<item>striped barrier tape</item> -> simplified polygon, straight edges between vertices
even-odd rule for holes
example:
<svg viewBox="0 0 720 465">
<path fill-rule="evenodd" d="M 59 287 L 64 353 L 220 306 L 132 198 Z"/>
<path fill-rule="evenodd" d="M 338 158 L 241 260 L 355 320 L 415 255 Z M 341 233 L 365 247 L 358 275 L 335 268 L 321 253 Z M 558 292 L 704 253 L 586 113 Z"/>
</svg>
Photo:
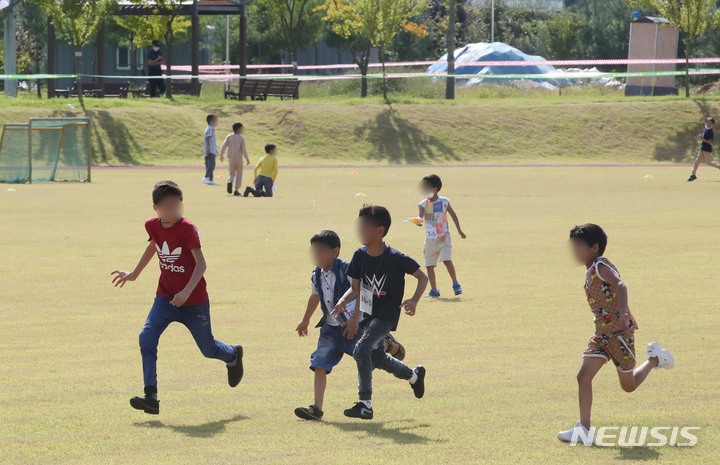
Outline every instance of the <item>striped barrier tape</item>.
<svg viewBox="0 0 720 465">
<path fill-rule="evenodd" d="M 391 79 L 414 78 L 444 78 L 453 77 L 459 79 L 521 80 L 563 80 L 586 79 L 641 77 L 681 76 L 687 74 L 684 70 L 674 71 L 618 72 L 583 71 L 573 72 L 554 72 L 542 74 L 500 74 L 494 75 L 472 74 L 420 73 L 386 73 L 384 77 Z M 355 73 L 329 76 L 315 75 L 270 74 L 241 76 L 235 74 L 218 74 L 194 76 L 190 75 L 183 75 L 163 76 L 163 79 L 179 80 L 198 79 L 202 81 L 234 81 L 245 78 L 250 79 L 297 79 L 303 81 L 316 81 L 362 79 L 382 79 L 384 74 L 378 73 L 371 73 L 365 76 Z M 92 74 L 10 74 L 0 74 L 0 80 L 78 79 L 78 77 L 123 80 L 148 80 L 147 76 L 100 75 Z M 720 68 L 695 68 L 689 70 L 689 75 L 711 75 L 720 74 Z"/>
<path fill-rule="evenodd" d="M 685 64 L 686 60 L 682 58 L 675 58 L 671 59 L 606 59 L 584 60 L 549 60 L 527 61 L 495 61 L 455 62 L 456 67 L 467 66 L 476 66 L 480 67 L 491 66 L 553 66 L 566 67 L 589 66 L 603 66 L 669 64 Z M 385 62 L 385 68 L 429 66 L 448 63 L 441 60 L 433 61 Z M 329 65 L 301 65 L 294 68 L 298 70 L 314 70 L 353 69 L 359 67 L 355 64 L 333 64 Z M 247 65 L 247 69 L 291 69 L 295 67 L 291 64 L 267 64 L 261 65 L 253 64 Z M 239 65 L 199 65 L 199 71 L 234 70 L 239 70 Z M 707 57 L 705 58 L 693 58 L 689 59 L 689 64 L 707 64 L 720 63 L 720 57 Z M 193 68 L 189 65 L 178 65 L 171 67 L 175 70 L 189 72 Z M 384 64 L 375 62 L 368 64 L 369 68 L 381 68 Z M 163 64 L 163 69 L 167 68 Z"/>
</svg>

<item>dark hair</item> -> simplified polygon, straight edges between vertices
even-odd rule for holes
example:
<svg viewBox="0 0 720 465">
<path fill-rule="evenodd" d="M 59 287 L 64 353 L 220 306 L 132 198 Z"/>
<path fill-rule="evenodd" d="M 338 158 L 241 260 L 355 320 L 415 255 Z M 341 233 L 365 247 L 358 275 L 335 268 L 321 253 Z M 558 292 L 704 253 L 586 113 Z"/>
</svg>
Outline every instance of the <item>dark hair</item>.
<svg viewBox="0 0 720 465">
<path fill-rule="evenodd" d="M 269 144 L 265 145 L 265 153 L 269 154 L 275 150 L 277 148 L 276 145 L 272 144 Z"/>
<path fill-rule="evenodd" d="M 706 121 L 708 121 L 714 124 L 715 122 L 715 118 L 713 117 L 708 117 L 707 116 Z"/>
<path fill-rule="evenodd" d="M 310 243 L 313 244 L 320 243 L 328 246 L 332 249 L 339 248 L 341 247 L 341 242 L 340 238 L 337 233 L 331 230 L 323 230 L 311 236 Z"/>
<path fill-rule="evenodd" d="M 210 124 L 216 117 L 216 115 L 214 114 L 208 114 L 206 118 L 207 123 Z"/>
<path fill-rule="evenodd" d="M 601 257 L 604 254 L 607 244 L 608 239 L 606 234 L 602 228 L 598 225 L 590 223 L 574 227 L 570 232 L 570 240 L 579 240 L 585 242 L 590 248 L 596 244 L 598 245 L 598 252 Z"/>
<path fill-rule="evenodd" d="M 390 213 L 385 207 L 372 205 L 364 205 L 359 211 L 359 218 L 368 218 L 374 223 L 376 227 L 383 227 L 384 231 L 383 238 L 387 235 L 392 222 Z"/>
<path fill-rule="evenodd" d="M 183 201 L 183 195 L 181 190 L 177 184 L 171 181 L 160 181 L 155 185 L 153 189 L 152 194 L 153 203 L 157 205 L 164 199 L 167 197 L 176 197 Z"/>
<path fill-rule="evenodd" d="M 243 128 L 243 124 L 239 122 L 235 122 L 232 126 L 232 128 L 233 132 L 237 132 L 239 129 Z"/>
<path fill-rule="evenodd" d="M 152 42 L 152 46 L 158 46 L 158 48 L 161 44 L 160 41 L 156 40 L 153 40 Z"/>
<path fill-rule="evenodd" d="M 432 174 L 433 175 L 426 176 L 422 178 L 422 182 L 423 182 L 430 184 L 433 188 L 436 188 L 438 192 L 442 189 L 442 182 L 439 176 Z"/>
</svg>

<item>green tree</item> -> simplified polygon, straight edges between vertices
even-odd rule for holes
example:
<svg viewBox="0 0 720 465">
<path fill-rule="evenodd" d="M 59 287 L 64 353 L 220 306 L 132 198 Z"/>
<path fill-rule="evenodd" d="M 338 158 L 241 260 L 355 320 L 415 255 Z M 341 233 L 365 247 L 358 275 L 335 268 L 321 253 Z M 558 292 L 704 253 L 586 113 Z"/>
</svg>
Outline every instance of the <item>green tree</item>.
<svg viewBox="0 0 720 465">
<path fill-rule="evenodd" d="M 383 72 L 383 97 L 387 102 L 386 53 L 391 51 L 397 36 L 403 30 L 413 34 L 420 35 L 427 34 L 427 29 L 422 26 L 410 21 L 410 19 L 420 15 L 427 4 L 419 0 L 326 0 L 325 4 L 320 7 L 325 13 L 324 19 L 331 22 L 333 30 L 339 35 L 348 38 L 354 36 L 361 38 L 373 47 L 378 48 Z M 361 68 L 364 81 L 367 71 L 363 73 Z"/>
<path fill-rule="evenodd" d="M 717 8 L 716 0 L 626 0 L 629 6 L 635 8 L 643 8 L 655 10 L 662 16 L 666 18 L 682 32 L 685 52 L 685 91 L 686 97 L 690 97 L 689 82 L 689 57 L 693 53 L 697 38 L 704 32 L 717 26 L 720 22 L 720 14 Z"/>
<path fill-rule="evenodd" d="M 258 5 L 263 7 L 270 20 L 278 25 L 283 41 L 292 61 L 297 62 L 300 51 L 316 42 L 319 37 L 319 16 L 316 10 L 321 4 L 320 0 L 257 0 Z"/>
<path fill-rule="evenodd" d="M 140 5 L 151 6 L 155 14 L 150 16 L 131 16 L 116 18 L 116 22 L 126 29 L 130 31 L 132 44 L 139 47 L 150 45 L 153 41 L 164 37 L 165 48 L 164 63 L 166 67 L 167 82 L 166 87 L 166 96 L 172 100 L 172 50 L 177 36 L 185 33 L 191 27 L 191 21 L 189 17 L 179 14 L 184 2 L 180 0 L 131 0 L 131 2 Z"/>
<path fill-rule="evenodd" d="M 544 54 L 546 58 L 558 60 L 576 59 L 581 52 L 581 37 L 580 32 L 584 22 L 576 15 L 564 11 L 549 18 L 543 24 L 545 31 L 545 39 L 543 43 L 546 50 Z"/>
<path fill-rule="evenodd" d="M 113 0 L 34 0 L 49 18 L 60 36 L 75 49 L 75 57 L 73 69 L 75 75 L 81 71 L 82 48 L 93 41 L 100 27 L 109 15 L 117 6 L 117 2 Z M 78 87 L 78 95 L 82 100 L 82 79 L 77 78 L 76 82 Z"/>
</svg>

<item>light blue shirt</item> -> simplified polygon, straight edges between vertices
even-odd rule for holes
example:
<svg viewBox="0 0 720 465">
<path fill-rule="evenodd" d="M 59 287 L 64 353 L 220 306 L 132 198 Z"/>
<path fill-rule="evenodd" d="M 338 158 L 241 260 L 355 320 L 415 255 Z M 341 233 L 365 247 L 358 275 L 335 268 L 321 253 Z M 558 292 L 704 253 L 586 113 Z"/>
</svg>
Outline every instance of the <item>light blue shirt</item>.
<svg viewBox="0 0 720 465">
<path fill-rule="evenodd" d="M 204 141 L 203 148 L 204 156 L 206 157 L 210 154 L 217 155 L 217 144 L 216 139 L 215 128 L 209 125 L 206 129 L 204 135 Z"/>
</svg>

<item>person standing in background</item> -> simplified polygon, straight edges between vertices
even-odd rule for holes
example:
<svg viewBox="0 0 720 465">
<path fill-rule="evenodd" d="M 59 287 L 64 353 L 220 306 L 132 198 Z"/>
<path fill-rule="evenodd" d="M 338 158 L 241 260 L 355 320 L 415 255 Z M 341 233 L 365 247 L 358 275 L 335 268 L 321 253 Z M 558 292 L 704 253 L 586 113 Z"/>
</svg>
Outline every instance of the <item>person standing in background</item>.
<svg viewBox="0 0 720 465">
<path fill-rule="evenodd" d="M 160 47 L 160 41 L 154 40 L 150 51 L 148 54 L 146 63 L 147 65 L 148 84 L 150 97 L 158 97 L 165 94 L 165 84 L 162 75 L 163 56 Z"/>
</svg>

